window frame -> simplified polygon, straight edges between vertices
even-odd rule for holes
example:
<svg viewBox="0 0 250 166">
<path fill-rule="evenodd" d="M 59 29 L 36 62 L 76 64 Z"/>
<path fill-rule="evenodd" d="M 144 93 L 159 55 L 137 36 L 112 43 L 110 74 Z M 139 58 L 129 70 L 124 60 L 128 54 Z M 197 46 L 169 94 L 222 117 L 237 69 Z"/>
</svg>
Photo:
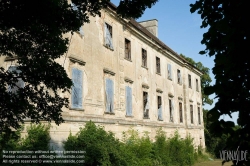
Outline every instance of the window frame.
<svg viewBox="0 0 250 166">
<path fill-rule="evenodd" d="M 173 99 L 169 99 L 169 111 L 170 119 L 169 119 L 171 123 L 174 123 L 174 117 L 173 112 L 174 114 L 173 110 L 174 112 Z"/>
<path fill-rule="evenodd" d="M 142 48 L 141 50 L 142 60 L 142 67 L 147 68 L 147 50 L 146 50 Z"/>
<path fill-rule="evenodd" d="M 83 70 L 80 69 L 76 67 L 72 67 L 71 70 L 71 77 L 73 84 L 72 88 L 71 89 L 71 105 L 70 109 L 79 110 L 84 110 L 83 104 L 84 88 L 84 74 Z M 81 80 L 77 80 L 81 82 L 78 83 L 82 83 L 77 85 L 81 87 L 77 87 L 75 90 L 74 85 L 74 76 L 73 71 L 80 71 L 81 73 L 81 78 L 82 76 Z M 79 100 L 81 101 L 78 101 L 80 105 L 78 106 L 74 105 L 75 100 L 73 94 L 74 96 L 74 92 L 72 91 L 76 91 L 79 92 L 79 88 L 81 89 L 81 93 L 76 93 L 79 94 L 78 99 Z"/>
<path fill-rule="evenodd" d="M 109 23 L 105 22 L 104 23 L 104 46 L 112 50 L 114 50 L 113 35 L 113 28 Z M 108 46 L 106 39 L 107 41 L 107 35 L 108 35 L 106 31 L 106 28 L 110 35 L 110 40 L 111 44 L 109 45 Z"/>
<path fill-rule="evenodd" d="M 180 123 L 183 123 L 183 115 L 182 102 L 179 102 L 179 117 Z"/>
<path fill-rule="evenodd" d="M 142 99 L 143 103 L 143 119 L 149 119 L 149 101 L 150 103 L 149 97 L 149 93 L 147 91 L 143 91 L 143 101 Z M 145 101 L 146 99 L 146 103 Z M 147 97 L 144 97 L 145 96 Z"/>
<path fill-rule="evenodd" d="M 130 61 L 131 61 L 131 41 L 126 38 L 125 37 L 124 44 L 124 54 L 125 54 L 124 58 Z M 127 54 L 126 52 L 127 50 Z"/>
<path fill-rule="evenodd" d="M 181 85 L 182 83 L 181 72 L 178 68 L 177 70 L 177 83 Z"/>
<path fill-rule="evenodd" d="M 196 91 L 199 92 L 199 86 L 198 79 L 196 79 Z"/>
<path fill-rule="evenodd" d="M 189 88 L 193 89 L 192 88 L 192 79 L 190 74 L 188 74 L 188 82 Z"/>
<path fill-rule="evenodd" d="M 191 124 L 194 124 L 194 120 L 193 113 L 194 115 L 193 110 L 193 106 L 194 105 L 190 104 L 190 118 Z"/>
<path fill-rule="evenodd" d="M 200 107 L 198 106 L 197 110 L 198 108 L 198 124 L 201 125 L 201 118 Z"/>
<path fill-rule="evenodd" d="M 159 121 L 163 121 L 163 116 L 162 103 L 162 97 L 161 96 L 157 96 L 157 104 L 158 118 Z"/>
<path fill-rule="evenodd" d="M 156 56 L 156 72 L 157 74 L 161 74 L 161 67 L 160 62 L 160 58 Z"/>
</svg>

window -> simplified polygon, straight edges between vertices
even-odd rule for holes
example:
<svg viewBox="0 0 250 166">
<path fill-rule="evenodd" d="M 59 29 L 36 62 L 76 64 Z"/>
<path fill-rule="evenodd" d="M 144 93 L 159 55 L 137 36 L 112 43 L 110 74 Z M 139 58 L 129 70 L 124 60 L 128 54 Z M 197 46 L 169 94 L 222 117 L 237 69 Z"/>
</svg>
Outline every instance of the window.
<svg viewBox="0 0 250 166">
<path fill-rule="evenodd" d="M 169 100 L 169 109 L 170 113 L 169 111 L 170 115 L 170 122 L 174 122 L 173 115 L 174 108 L 173 103 L 173 102 L 170 98 Z"/>
<path fill-rule="evenodd" d="M 196 81 L 196 91 L 199 91 L 198 80 L 197 78 Z"/>
<path fill-rule="evenodd" d="M 201 122 L 200 111 L 200 107 L 198 107 L 198 123 L 200 126 Z"/>
<path fill-rule="evenodd" d="M 191 81 L 191 75 L 188 74 L 188 76 L 189 88 L 192 88 Z"/>
<path fill-rule="evenodd" d="M 180 123 L 184 122 L 183 121 L 183 117 L 182 108 L 182 104 L 183 103 L 179 102 L 179 109 Z"/>
<path fill-rule="evenodd" d="M 83 72 L 81 70 L 74 68 L 72 68 L 72 80 L 73 84 L 71 96 L 72 100 L 72 108 L 80 109 L 83 108 L 82 102 L 83 86 Z"/>
<path fill-rule="evenodd" d="M 108 78 L 106 80 L 106 112 L 109 113 L 113 113 L 114 111 L 113 104 L 114 106 L 114 85 L 112 80 Z"/>
<path fill-rule="evenodd" d="M 193 105 L 190 105 L 190 112 L 191 124 L 193 124 Z"/>
<path fill-rule="evenodd" d="M 177 79 L 178 83 L 178 84 L 182 84 L 182 82 L 180 70 L 177 70 L 177 77 L 178 81 Z"/>
<path fill-rule="evenodd" d="M 125 59 L 131 60 L 131 42 L 129 40 L 125 39 Z"/>
<path fill-rule="evenodd" d="M 172 75 L 171 68 L 171 64 L 167 64 L 168 75 L 168 79 L 172 80 Z"/>
<path fill-rule="evenodd" d="M 144 115 L 143 113 L 144 117 L 143 115 L 144 118 L 149 118 L 149 97 L 147 92 L 143 92 L 143 109 Z"/>
<path fill-rule="evenodd" d="M 142 49 L 142 65 L 143 67 L 147 67 L 147 51 L 144 49 Z"/>
<path fill-rule="evenodd" d="M 105 34 L 104 32 L 105 36 L 105 46 L 113 50 L 112 34 L 112 26 L 108 25 L 110 24 L 105 23 L 104 26 L 105 26 L 104 30 L 105 28 Z"/>
<path fill-rule="evenodd" d="M 132 116 L 132 91 L 131 87 L 127 86 L 126 87 L 126 115 L 128 116 Z"/>
<path fill-rule="evenodd" d="M 162 121 L 163 120 L 162 113 L 162 101 L 161 96 L 157 96 L 159 97 L 156 99 L 158 99 L 157 103 L 158 107 L 158 120 Z"/>
<path fill-rule="evenodd" d="M 25 84 L 23 80 L 21 78 L 17 78 L 18 81 L 14 84 L 16 85 L 12 87 L 13 86 L 8 86 L 8 92 L 16 94 L 18 89 L 20 88 L 24 88 Z M 16 68 L 18 67 L 16 66 L 11 66 L 8 68 L 8 72 L 13 73 L 14 78 L 15 77 L 20 75 L 19 74 L 22 72 Z"/>
<path fill-rule="evenodd" d="M 156 71 L 157 73 L 161 73 L 160 66 L 160 58 L 158 57 L 156 57 Z"/>
</svg>

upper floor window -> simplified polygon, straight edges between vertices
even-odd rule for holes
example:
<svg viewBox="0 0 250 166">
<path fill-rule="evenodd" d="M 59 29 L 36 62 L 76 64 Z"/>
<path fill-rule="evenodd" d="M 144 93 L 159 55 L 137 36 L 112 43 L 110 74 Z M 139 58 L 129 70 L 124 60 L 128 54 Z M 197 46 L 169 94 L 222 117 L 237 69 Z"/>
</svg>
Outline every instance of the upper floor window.
<svg viewBox="0 0 250 166">
<path fill-rule="evenodd" d="M 163 120 L 162 111 L 162 101 L 161 96 L 158 96 L 157 100 L 158 110 L 158 120 L 162 121 Z"/>
<path fill-rule="evenodd" d="M 198 79 L 196 79 L 196 91 L 199 91 L 199 88 Z"/>
<path fill-rule="evenodd" d="M 190 112 L 191 124 L 193 124 L 193 105 L 190 105 Z"/>
<path fill-rule="evenodd" d="M 149 97 L 147 92 L 143 92 L 143 113 L 144 111 L 143 116 L 145 118 L 149 118 Z"/>
<path fill-rule="evenodd" d="M 113 37 L 112 30 L 112 26 L 107 23 L 105 23 L 104 25 L 105 29 L 104 27 L 105 31 L 104 35 L 105 34 L 104 38 L 105 42 L 105 46 L 113 50 L 113 46 L 112 35 Z"/>
<path fill-rule="evenodd" d="M 81 109 L 83 108 L 82 100 L 83 88 L 83 71 L 76 68 L 72 68 L 72 79 L 73 85 L 71 95 L 72 102 L 71 105 L 72 108 Z"/>
<path fill-rule="evenodd" d="M 147 51 L 146 50 L 142 48 L 142 65 L 143 67 L 147 67 Z"/>
<path fill-rule="evenodd" d="M 127 39 L 125 39 L 125 59 L 131 60 L 131 42 Z"/>
<path fill-rule="evenodd" d="M 179 102 L 179 109 L 180 123 L 184 122 L 183 121 L 183 117 L 182 108 L 182 104 L 183 103 Z"/>
<path fill-rule="evenodd" d="M 171 68 L 171 64 L 167 64 L 168 75 L 168 79 L 172 80 L 172 73 Z"/>
<path fill-rule="evenodd" d="M 192 75 L 188 74 L 188 82 L 189 88 L 192 88 L 191 80 L 191 76 Z"/>
<path fill-rule="evenodd" d="M 156 57 L 156 72 L 160 74 L 161 73 L 160 66 L 160 58 L 158 57 Z"/>
<path fill-rule="evenodd" d="M 180 70 L 177 70 L 177 80 L 178 84 L 182 84 L 181 74 Z"/>
</svg>

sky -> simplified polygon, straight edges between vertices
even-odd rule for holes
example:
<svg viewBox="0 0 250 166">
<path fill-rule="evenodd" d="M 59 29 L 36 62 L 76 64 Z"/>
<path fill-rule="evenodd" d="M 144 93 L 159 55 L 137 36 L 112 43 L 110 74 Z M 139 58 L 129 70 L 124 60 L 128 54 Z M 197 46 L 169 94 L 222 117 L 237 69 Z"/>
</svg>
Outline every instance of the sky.
<svg viewBox="0 0 250 166">
<path fill-rule="evenodd" d="M 142 17 L 136 20 L 138 22 L 153 19 L 158 19 L 158 38 L 173 50 L 179 54 L 182 53 L 182 54 L 191 58 L 196 62 L 200 62 L 206 67 L 210 68 L 210 76 L 212 80 L 211 86 L 215 83 L 215 79 L 211 69 L 214 67 L 214 57 L 210 57 L 206 55 L 200 55 L 199 52 L 205 49 L 205 45 L 202 45 L 201 42 L 204 33 L 207 32 L 207 29 L 201 29 L 200 26 L 202 22 L 200 15 L 196 13 L 191 14 L 190 9 L 190 4 L 194 4 L 196 0 L 160 0 L 151 8 L 146 10 L 142 16 Z M 220 117 L 226 121 L 230 120 L 236 123 L 237 119 L 237 112 L 233 114 L 233 119 L 227 116 L 222 116 Z M 217 99 L 215 99 L 212 105 L 205 105 L 204 108 L 209 109 L 213 108 L 214 104 L 216 103 Z M 121 0 L 111 0 L 111 2 L 118 6 L 120 1 Z M 211 94 L 210 98 L 214 98 L 216 96 Z"/>
</svg>

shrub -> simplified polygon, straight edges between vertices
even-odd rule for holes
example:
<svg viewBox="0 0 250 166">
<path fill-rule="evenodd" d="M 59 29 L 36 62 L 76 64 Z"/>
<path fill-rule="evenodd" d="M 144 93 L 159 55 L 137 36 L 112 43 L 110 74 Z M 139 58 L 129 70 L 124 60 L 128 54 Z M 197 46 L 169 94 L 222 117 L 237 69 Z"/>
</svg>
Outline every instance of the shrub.
<svg viewBox="0 0 250 166">
<path fill-rule="evenodd" d="M 81 150 L 87 152 L 85 153 L 85 157 L 83 160 L 85 161 L 85 165 L 113 165 L 117 166 L 122 165 L 126 165 L 126 162 L 121 154 L 119 150 L 120 150 L 121 144 L 118 139 L 115 138 L 113 133 L 111 132 L 106 132 L 101 126 L 97 126 L 92 122 L 91 121 L 86 123 L 85 128 L 80 128 L 80 131 L 75 135 L 77 136 L 72 136 L 72 134 L 69 135 L 68 139 L 64 142 L 64 146 L 65 150 Z"/>
</svg>

